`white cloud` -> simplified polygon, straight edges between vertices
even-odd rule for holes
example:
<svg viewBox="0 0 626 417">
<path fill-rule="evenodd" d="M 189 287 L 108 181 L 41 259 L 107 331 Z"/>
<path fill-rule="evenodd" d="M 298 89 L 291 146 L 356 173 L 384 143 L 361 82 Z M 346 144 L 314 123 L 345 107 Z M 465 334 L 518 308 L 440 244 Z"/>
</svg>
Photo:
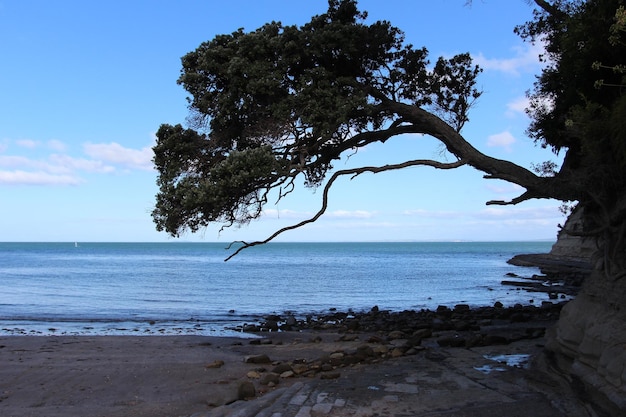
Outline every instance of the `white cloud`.
<svg viewBox="0 0 626 417">
<path fill-rule="evenodd" d="M 70 156 L 61 154 L 52 154 L 49 158 L 52 163 L 50 170 L 52 172 L 66 172 L 81 171 L 99 173 L 111 173 L 115 171 L 114 167 L 103 163 L 102 161 L 78 158 L 74 158 Z"/>
<path fill-rule="evenodd" d="M 519 114 L 526 115 L 526 110 L 529 106 L 529 99 L 524 96 L 516 99 L 512 101 L 507 104 L 507 116 L 514 116 Z"/>
<path fill-rule="evenodd" d="M 49 140 L 46 145 L 50 149 L 59 152 L 65 152 L 67 147 L 64 143 L 58 140 Z"/>
<path fill-rule="evenodd" d="M 511 152 L 511 145 L 517 141 L 509 131 L 505 131 L 500 133 L 492 135 L 487 138 L 487 147 L 500 147 L 504 148 L 507 152 Z"/>
<path fill-rule="evenodd" d="M 19 170 L 13 171 L 0 171 L 0 184 L 9 185 L 76 185 L 82 182 L 80 179 L 71 175 L 58 175 L 40 171 L 30 172 Z"/>
<path fill-rule="evenodd" d="M 412 216 L 424 218 L 431 218 L 446 219 L 462 217 L 467 214 L 459 211 L 432 211 L 421 209 L 415 209 L 413 210 L 405 210 L 401 213 L 406 216 Z"/>
<path fill-rule="evenodd" d="M 33 149 L 37 147 L 39 143 L 36 141 L 28 139 L 23 139 L 21 140 L 16 140 L 15 143 L 22 148 Z"/>
<path fill-rule="evenodd" d="M 532 220 L 551 221 L 562 216 L 557 206 L 546 206 L 542 207 L 527 208 L 523 207 L 489 207 L 481 210 L 473 216 L 485 220 L 495 220 L 500 221 L 504 220 L 518 222 Z"/>
<path fill-rule="evenodd" d="M 154 169 L 152 161 L 153 153 L 151 146 L 147 146 L 141 149 L 135 149 L 127 148 L 115 142 L 105 144 L 96 144 L 88 143 L 84 145 L 85 153 L 96 160 L 100 160 L 134 169 L 149 170 Z"/>
<path fill-rule="evenodd" d="M 485 70 L 499 71 L 511 75 L 518 76 L 523 72 L 535 72 L 542 66 L 539 57 L 545 50 L 543 43 L 538 42 L 534 44 L 525 43 L 521 46 L 513 47 L 514 56 L 510 58 L 487 58 L 481 53 L 475 54 L 474 59 L 475 63 Z"/>
<path fill-rule="evenodd" d="M 326 214 L 327 218 L 356 219 L 360 219 L 369 218 L 373 217 L 375 213 L 363 210 L 348 211 L 346 210 L 336 210 Z"/>
</svg>

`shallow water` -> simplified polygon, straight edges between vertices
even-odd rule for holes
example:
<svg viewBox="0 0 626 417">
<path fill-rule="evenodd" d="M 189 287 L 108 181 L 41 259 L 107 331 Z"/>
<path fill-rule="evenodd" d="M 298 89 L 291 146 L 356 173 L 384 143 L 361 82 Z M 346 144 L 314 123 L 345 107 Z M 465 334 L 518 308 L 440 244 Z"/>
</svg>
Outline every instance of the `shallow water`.
<svg viewBox="0 0 626 417">
<path fill-rule="evenodd" d="M 399 311 L 465 303 L 475 306 L 491 305 L 496 301 L 509 305 L 547 300 L 547 294 L 533 294 L 500 285 L 505 273 L 512 272 L 524 277 L 539 273 L 537 269 L 512 266 L 505 262 L 518 253 L 546 253 L 553 242 L 489 242 L 321 243 L 274 243 L 246 250 L 228 262 L 223 261 L 230 254 L 221 243 L 80 243 L 65 243 L 0 243 L 0 280 L 3 290 L 0 296 L 0 334 L 230 334 L 229 328 L 256 321 L 265 314 L 292 312 L 298 316 L 323 312 L 330 309 L 362 311 L 377 305 L 381 309 Z"/>
</svg>

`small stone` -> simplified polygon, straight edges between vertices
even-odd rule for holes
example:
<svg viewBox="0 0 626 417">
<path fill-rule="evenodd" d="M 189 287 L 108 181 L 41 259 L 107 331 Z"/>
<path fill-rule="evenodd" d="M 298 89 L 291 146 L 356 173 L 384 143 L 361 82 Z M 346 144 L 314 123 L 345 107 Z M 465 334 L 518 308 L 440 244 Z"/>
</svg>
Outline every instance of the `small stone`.
<svg viewBox="0 0 626 417">
<path fill-rule="evenodd" d="M 340 372 L 334 371 L 336 372 L 327 372 L 323 373 L 320 375 L 320 379 L 326 379 L 324 380 L 331 379 L 336 379 L 340 377 Z"/>
<path fill-rule="evenodd" d="M 391 357 L 395 358 L 400 357 L 404 355 L 404 351 L 401 348 L 397 347 L 393 349 L 391 353 Z"/>
<path fill-rule="evenodd" d="M 292 371 L 292 367 L 287 363 L 281 363 L 273 368 L 272 371 L 272 372 L 277 374 L 281 374 L 288 371 Z"/>
<path fill-rule="evenodd" d="M 205 364 L 205 368 L 212 369 L 219 368 L 224 365 L 224 361 L 220 360 L 215 360 L 215 361 L 206 365 Z"/>
<path fill-rule="evenodd" d="M 262 385 L 266 385 L 275 384 L 271 386 L 274 386 L 279 383 L 279 375 L 275 373 L 270 372 L 265 374 L 260 378 L 259 383 Z"/>
<path fill-rule="evenodd" d="M 388 336 L 390 340 L 392 340 L 403 339 L 405 336 L 403 332 L 398 330 L 390 332 Z"/>
<path fill-rule="evenodd" d="M 309 370 L 309 369 L 308 365 L 304 364 L 296 364 L 291 368 L 293 368 L 293 372 L 297 375 L 299 375 L 303 374 Z"/>
<path fill-rule="evenodd" d="M 261 355 L 257 355 L 247 356 L 243 359 L 245 363 L 260 364 L 264 364 L 271 363 L 270 359 L 267 355 L 263 354 Z"/>
<path fill-rule="evenodd" d="M 247 377 L 253 379 L 258 379 L 262 376 L 261 375 L 259 372 L 255 371 L 250 371 L 247 373 Z"/>
<path fill-rule="evenodd" d="M 243 381 L 239 384 L 238 389 L 238 399 L 241 400 L 246 400 L 244 399 L 252 398 L 256 396 L 256 391 L 253 383 L 249 381 Z"/>
<path fill-rule="evenodd" d="M 383 345 L 376 345 L 378 346 L 374 346 L 372 349 L 375 354 L 380 355 L 388 353 L 389 349 L 387 346 Z"/>
<path fill-rule="evenodd" d="M 457 312 L 469 312 L 470 310 L 470 306 L 467 304 L 457 304 L 456 306 L 455 304 L 454 311 Z"/>
<path fill-rule="evenodd" d="M 415 331 L 412 336 L 418 338 L 423 339 L 428 338 L 432 336 L 432 330 L 428 328 L 423 328 L 425 329 L 420 329 Z"/>
<path fill-rule="evenodd" d="M 295 373 L 293 371 L 289 370 L 290 371 L 286 371 L 280 374 L 280 378 L 283 379 L 294 377 Z"/>
</svg>

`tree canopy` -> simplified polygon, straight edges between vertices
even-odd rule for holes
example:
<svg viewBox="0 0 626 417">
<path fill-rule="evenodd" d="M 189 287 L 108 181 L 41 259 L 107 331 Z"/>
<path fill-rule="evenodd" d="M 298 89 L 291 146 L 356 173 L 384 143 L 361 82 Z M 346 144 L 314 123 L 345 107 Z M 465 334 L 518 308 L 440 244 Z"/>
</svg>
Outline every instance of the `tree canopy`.
<svg viewBox="0 0 626 417">
<path fill-rule="evenodd" d="M 292 192 L 299 177 L 311 188 L 325 184 L 321 210 L 311 219 L 278 231 L 264 242 L 287 230 L 315 220 L 326 210 L 328 191 L 338 176 L 392 170 L 420 164 L 446 170 L 467 164 L 485 173 L 485 178 L 501 179 L 523 186 L 525 193 L 510 201 L 492 201 L 487 204 L 514 204 L 533 198 L 553 198 L 564 201 L 578 201 L 594 214 L 594 233 L 623 224 L 626 208 L 624 169 L 626 162 L 624 76 L 624 22 L 622 0 L 559 1 L 538 1 L 534 20 L 516 29 L 523 38 L 533 42 L 545 42 L 547 67 L 538 78 L 531 99 L 529 134 L 544 146 L 566 153 L 564 165 L 546 176 L 504 160 L 492 158 L 476 150 L 461 134 L 462 127 L 469 121 L 469 111 L 480 93 L 475 84 L 480 70 L 466 53 L 430 61 L 428 50 L 405 43 L 403 32 L 386 21 L 365 24 L 366 13 L 358 10 L 356 0 L 329 0 L 329 10 L 300 27 L 271 22 L 252 32 L 241 30 L 215 37 L 183 57 L 179 83 L 189 92 L 190 127 L 162 125 L 157 133 L 154 162 L 159 173 L 157 203 L 152 215 L 158 229 L 177 236 L 185 230 L 195 231 L 211 223 L 244 224 L 259 217 L 271 191 L 277 190 L 280 199 Z M 455 160 L 410 159 L 400 164 L 333 171 L 333 163 L 345 153 L 407 133 L 424 134 L 438 139 Z"/>
</svg>

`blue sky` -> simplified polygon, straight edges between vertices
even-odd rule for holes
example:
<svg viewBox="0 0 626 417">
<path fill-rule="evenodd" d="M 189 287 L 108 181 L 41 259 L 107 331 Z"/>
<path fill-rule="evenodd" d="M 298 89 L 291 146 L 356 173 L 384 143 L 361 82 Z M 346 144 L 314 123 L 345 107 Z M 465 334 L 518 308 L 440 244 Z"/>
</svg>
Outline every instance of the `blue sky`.
<svg viewBox="0 0 626 417">
<path fill-rule="evenodd" d="M 119 0 L 95 1 L 0 0 L 0 241 L 168 241 L 175 240 L 155 230 L 150 215 L 157 191 L 155 173 L 151 163 L 154 134 L 161 123 L 184 123 L 188 113 L 184 90 L 175 83 L 180 73 L 180 57 L 216 35 L 242 28 L 253 30 L 272 19 L 287 24 L 305 24 L 312 15 L 327 11 L 327 0 L 275 0 L 201 1 Z M 522 189 L 504 182 L 482 179 L 482 174 L 468 167 L 446 172 L 420 166 L 408 170 L 340 179 L 331 192 L 327 214 L 318 222 L 282 236 L 283 241 L 500 240 L 554 239 L 563 217 L 558 210 L 560 202 L 550 200 L 529 201 L 516 206 L 485 206 L 487 200 L 514 198 Z M 525 0 L 477 0 L 468 8 L 463 0 L 418 1 L 412 0 L 360 0 L 359 7 L 369 12 L 369 21 L 386 20 L 405 31 L 408 43 L 429 48 L 432 59 L 468 51 L 484 69 L 478 82 L 484 92 L 462 133 L 478 149 L 494 157 L 511 160 L 526 167 L 550 159 L 559 162 L 561 158 L 537 146 L 523 134 L 529 121 L 524 113 L 525 95 L 539 71 L 538 47 L 522 43 L 512 29 L 530 18 L 532 9 Z M 219 232 L 219 225 L 181 238 L 186 241 L 221 241 L 261 239 L 276 229 L 311 216 L 320 207 L 321 191 L 302 188 L 277 204 L 269 204 L 262 219 L 243 228 Z M 440 148 L 430 139 L 411 135 L 368 147 L 334 165 L 338 169 L 360 165 L 379 165 L 417 158 L 439 158 Z"/>
</svg>

